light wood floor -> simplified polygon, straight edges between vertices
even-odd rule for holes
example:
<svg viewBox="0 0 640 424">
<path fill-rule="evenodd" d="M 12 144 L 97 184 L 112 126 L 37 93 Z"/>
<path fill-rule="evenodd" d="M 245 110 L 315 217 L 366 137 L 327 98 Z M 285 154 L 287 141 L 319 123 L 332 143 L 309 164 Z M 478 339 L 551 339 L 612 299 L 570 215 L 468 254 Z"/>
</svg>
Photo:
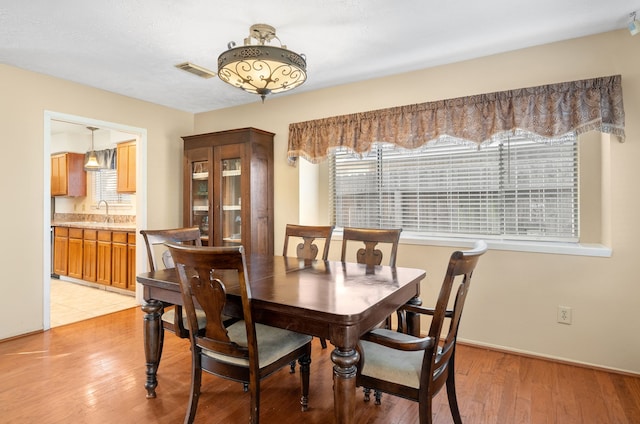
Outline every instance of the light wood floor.
<svg viewBox="0 0 640 424">
<path fill-rule="evenodd" d="M 0 422 L 5 423 L 163 423 L 182 423 L 188 397 L 190 358 L 188 342 L 167 333 L 159 375 L 158 398 L 145 399 L 145 374 L 142 332 L 142 313 L 138 307 L 53 329 L 48 332 L 0 342 Z M 461 413 L 465 424 L 559 423 L 570 424 L 640 423 L 640 379 L 460 345 L 457 358 L 457 383 Z M 261 422 L 282 424 L 305 423 L 333 423 L 332 369 L 329 350 L 321 350 L 318 340 L 313 340 L 310 410 L 300 413 L 298 374 L 292 375 L 284 370 L 266 379 L 262 387 Z M 202 423 L 248 423 L 248 394 L 242 392 L 242 385 L 206 375 L 196 421 Z M 409 401 L 385 395 L 381 406 L 362 402 L 359 392 L 356 412 L 358 423 L 417 423 L 417 405 Z M 452 423 L 444 391 L 436 397 L 434 424 Z"/>
</svg>

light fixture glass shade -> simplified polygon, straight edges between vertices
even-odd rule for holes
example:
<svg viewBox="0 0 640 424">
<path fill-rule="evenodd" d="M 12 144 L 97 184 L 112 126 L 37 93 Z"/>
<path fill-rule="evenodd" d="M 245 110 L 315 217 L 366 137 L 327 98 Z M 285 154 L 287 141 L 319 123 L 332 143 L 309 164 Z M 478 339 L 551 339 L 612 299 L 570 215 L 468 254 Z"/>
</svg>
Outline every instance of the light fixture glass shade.
<svg viewBox="0 0 640 424">
<path fill-rule="evenodd" d="M 245 41 L 245 45 L 241 47 L 233 47 L 234 43 L 230 43 L 230 48 L 218 57 L 218 74 L 220 79 L 229 84 L 242 89 L 247 92 L 260 95 L 264 101 L 266 95 L 290 90 L 299 86 L 305 82 L 307 76 L 306 71 L 306 61 L 304 56 L 291 51 L 282 46 L 280 47 L 263 44 L 276 37 L 274 28 L 263 24 L 251 26 L 250 35 Z M 257 40 L 260 44 L 251 44 L 251 39 Z"/>
<path fill-rule="evenodd" d="M 94 149 L 94 131 L 99 128 L 93 127 L 87 127 L 91 132 L 91 149 L 88 153 L 87 160 L 84 166 L 85 170 L 99 170 L 101 167 L 97 159 L 97 156 Z"/>
<path fill-rule="evenodd" d="M 84 166 L 87 169 L 99 169 L 100 167 L 99 162 L 98 164 L 97 157 L 95 151 L 90 151 L 89 154 L 88 159 Z"/>
</svg>

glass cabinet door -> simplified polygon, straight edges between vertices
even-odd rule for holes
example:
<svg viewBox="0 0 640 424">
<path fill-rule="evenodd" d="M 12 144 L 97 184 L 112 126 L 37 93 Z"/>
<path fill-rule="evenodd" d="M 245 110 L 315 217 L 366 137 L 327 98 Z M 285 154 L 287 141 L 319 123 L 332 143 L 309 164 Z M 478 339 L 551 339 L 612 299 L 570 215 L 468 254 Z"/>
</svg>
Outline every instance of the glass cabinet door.
<svg viewBox="0 0 640 424">
<path fill-rule="evenodd" d="M 209 178 L 210 170 L 208 161 L 193 161 L 191 172 L 192 177 L 191 186 L 192 193 L 191 194 L 192 203 L 191 208 L 191 222 L 193 226 L 199 227 L 202 237 L 203 244 L 207 244 L 209 232 L 209 195 L 210 191 L 209 182 Z"/>
<path fill-rule="evenodd" d="M 229 246 L 240 245 L 242 236 L 241 231 L 242 226 L 241 217 L 242 208 L 241 199 L 242 194 L 241 179 L 241 158 L 222 159 L 222 191 L 221 195 L 222 203 L 221 226 L 223 244 Z"/>
</svg>

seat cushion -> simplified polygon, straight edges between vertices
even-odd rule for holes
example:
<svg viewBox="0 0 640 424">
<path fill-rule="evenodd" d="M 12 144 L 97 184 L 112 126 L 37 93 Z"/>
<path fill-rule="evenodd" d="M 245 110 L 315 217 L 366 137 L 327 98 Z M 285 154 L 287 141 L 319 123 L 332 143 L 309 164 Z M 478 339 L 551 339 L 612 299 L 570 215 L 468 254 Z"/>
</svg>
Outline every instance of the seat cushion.
<svg viewBox="0 0 640 424">
<path fill-rule="evenodd" d="M 418 389 L 420 384 L 420 378 L 424 351 L 403 351 L 391 348 L 363 340 L 360 342 L 364 355 L 364 365 L 361 371 L 361 374 L 381 380 L 387 381 Z M 384 329 L 376 329 L 371 332 L 400 341 L 411 341 L 417 339 L 416 337 L 402 333 Z"/>
<path fill-rule="evenodd" d="M 175 321 L 175 308 L 171 308 L 162 314 L 162 320 L 167 322 L 173 325 Z M 203 310 L 196 309 L 196 315 L 199 329 L 205 328 L 206 324 L 206 316 Z M 182 310 L 182 317 L 185 328 L 188 328 L 188 325 L 186 311 L 183 307 Z"/>
<path fill-rule="evenodd" d="M 312 337 L 287 330 L 260 324 L 255 324 L 256 334 L 258 346 L 259 360 L 259 367 L 262 368 L 276 361 L 291 352 L 306 344 L 311 342 Z M 234 342 L 240 346 L 247 347 L 246 327 L 243 319 L 227 327 L 229 338 Z M 220 361 L 248 367 L 248 359 L 239 358 L 226 356 L 209 350 L 203 349 L 203 353 Z"/>
</svg>

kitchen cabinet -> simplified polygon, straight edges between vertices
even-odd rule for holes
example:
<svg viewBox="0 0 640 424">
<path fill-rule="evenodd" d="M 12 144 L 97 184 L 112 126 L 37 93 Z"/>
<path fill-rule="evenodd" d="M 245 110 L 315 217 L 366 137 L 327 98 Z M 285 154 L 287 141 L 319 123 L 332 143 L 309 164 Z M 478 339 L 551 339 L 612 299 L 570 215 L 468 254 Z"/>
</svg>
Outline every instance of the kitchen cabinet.
<svg viewBox="0 0 640 424">
<path fill-rule="evenodd" d="M 60 153 L 51 156 L 51 196 L 86 196 L 86 173 L 84 169 L 84 154 L 76 153 Z"/>
<path fill-rule="evenodd" d="M 82 279 L 86 281 L 96 282 L 97 276 L 96 272 L 97 262 L 97 230 L 89 229 L 85 229 L 83 235 L 83 270 Z"/>
<path fill-rule="evenodd" d="M 127 289 L 135 291 L 136 283 L 136 233 L 128 233 L 127 236 Z"/>
<path fill-rule="evenodd" d="M 82 279 L 83 275 L 83 229 L 77 228 L 69 228 L 68 251 L 68 271 L 67 276 L 75 278 Z"/>
<path fill-rule="evenodd" d="M 110 285 L 111 283 L 111 249 L 112 245 L 111 241 L 112 231 L 103 231 L 99 230 L 97 237 L 97 250 L 96 273 L 96 281 L 101 284 Z"/>
<path fill-rule="evenodd" d="M 128 284 L 127 261 L 128 263 L 127 233 L 125 232 L 113 231 L 112 235 L 111 280 L 111 285 L 119 288 L 126 289 Z"/>
<path fill-rule="evenodd" d="M 215 246 L 226 246 L 243 245 L 247 254 L 256 253 L 273 255 L 273 133 L 253 128 L 244 128 L 232 130 L 181 137 L 184 141 L 183 180 L 184 185 L 183 214 L 185 226 L 196 226 L 200 228 L 203 244 Z"/>
<path fill-rule="evenodd" d="M 54 227 L 54 273 L 62 276 L 66 276 L 68 272 L 68 228 L 64 227 Z"/>
<path fill-rule="evenodd" d="M 120 143 L 117 146 L 117 154 L 116 158 L 117 164 L 117 193 L 136 193 L 136 157 L 137 151 L 136 140 L 126 142 Z"/>
</svg>

